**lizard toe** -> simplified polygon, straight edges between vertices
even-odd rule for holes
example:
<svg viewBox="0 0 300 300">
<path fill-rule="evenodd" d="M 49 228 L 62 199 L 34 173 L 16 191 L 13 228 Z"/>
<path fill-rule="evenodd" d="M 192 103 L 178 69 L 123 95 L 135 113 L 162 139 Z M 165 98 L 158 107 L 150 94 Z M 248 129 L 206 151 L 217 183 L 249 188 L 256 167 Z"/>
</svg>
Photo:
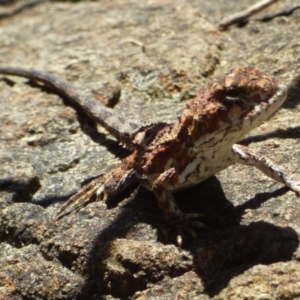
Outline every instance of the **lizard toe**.
<svg viewBox="0 0 300 300">
<path fill-rule="evenodd" d="M 208 227 L 202 223 L 199 219 L 199 218 L 203 217 L 203 215 L 198 213 L 181 213 L 177 215 L 169 222 L 171 239 L 174 240 L 174 235 L 176 238 L 176 243 L 179 249 L 181 250 L 183 241 L 184 238 L 185 240 L 190 238 L 194 240 L 198 238 L 197 230 L 195 230 L 200 228 L 204 229 L 208 229 Z"/>
</svg>

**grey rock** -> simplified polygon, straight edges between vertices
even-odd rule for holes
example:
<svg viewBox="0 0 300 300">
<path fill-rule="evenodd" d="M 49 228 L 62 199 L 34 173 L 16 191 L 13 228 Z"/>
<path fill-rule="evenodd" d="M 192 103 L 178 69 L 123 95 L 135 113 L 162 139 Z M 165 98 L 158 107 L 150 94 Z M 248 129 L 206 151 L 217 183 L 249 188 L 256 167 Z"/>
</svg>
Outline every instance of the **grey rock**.
<svg viewBox="0 0 300 300">
<path fill-rule="evenodd" d="M 0 298 L 7 299 L 186 299 L 292 299 L 298 296 L 300 212 L 297 195 L 253 169 L 235 165 L 196 187 L 177 193 L 175 197 L 182 209 L 188 212 L 200 211 L 206 216 L 204 220 L 211 230 L 205 231 L 199 230 L 199 238 L 191 243 L 184 242 L 182 253 L 168 240 L 167 227 L 157 206 L 154 195 L 141 188 L 131 190 L 109 203 L 92 203 L 78 212 L 56 221 L 52 218 L 62 203 L 80 188 L 82 182 L 105 172 L 128 153 L 108 134 L 50 90 L 17 78 L 0 76 L 0 254 Z M 299 162 L 299 65 L 299 22 L 300 10 L 294 10 L 292 14 L 273 18 L 264 23 L 258 19 L 299 4 L 295 1 L 279 1 L 254 17 L 243 27 L 232 26 L 225 32 L 217 31 L 218 22 L 225 16 L 248 6 L 250 1 L 151 1 L 48 2 L 43 2 L 12 17 L 1 20 L 0 35 L 0 64 L 48 70 L 68 80 L 130 118 L 146 121 L 174 121 L 180 110 L 196 93 L 199 88 L 215 76 L 241 64 L 254 64 L 288 84 L 292 83 L 286 103 L 272 119 L 253 131 L 243 142 L 254 149 L 273 158 L 297 173 Z"/>
</svg>

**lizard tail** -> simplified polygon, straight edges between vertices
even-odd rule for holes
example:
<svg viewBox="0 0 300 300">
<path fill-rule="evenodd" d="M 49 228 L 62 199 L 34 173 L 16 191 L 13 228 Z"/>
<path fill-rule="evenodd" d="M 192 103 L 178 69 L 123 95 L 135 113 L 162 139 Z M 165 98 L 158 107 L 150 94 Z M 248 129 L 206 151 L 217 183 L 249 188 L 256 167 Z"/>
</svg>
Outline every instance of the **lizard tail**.
<svg viewBox="0 0 300 300">
<path fill-rule="evenodd" d="M 117 115 L 113 110 L 106 107 L 92 97 L 82 92 L 67 81 L 60 78 L 49 73 L 32 69 L 25 69 L 9 67 L 0 67 L 0 74 L 10 75 L 22 77 L 39 82 L 41 82 L 55 90 L 59 94 L 65 97 L 76 106 L 81 108 L 86 114 L 101 125 L 120 142 L 126 145 L 130 149 L 134 148 L 131 138 L 134 134 L 143 124 L 137 121 L 127 120 L 122 116 Z"/>
</svg>

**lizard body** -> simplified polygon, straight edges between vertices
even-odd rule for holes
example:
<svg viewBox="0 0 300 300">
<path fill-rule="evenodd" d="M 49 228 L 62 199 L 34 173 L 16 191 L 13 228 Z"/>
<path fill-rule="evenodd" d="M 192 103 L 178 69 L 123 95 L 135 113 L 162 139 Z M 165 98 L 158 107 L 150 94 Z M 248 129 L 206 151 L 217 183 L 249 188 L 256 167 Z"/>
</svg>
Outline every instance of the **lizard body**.
<svg viewBox="0 0 300 300">
<path fill-rule="evenodd" d="M 132 154 L 113 169 L 91 181 L 65 203 L 58 212 L 57 217 L 78 208 L 89 201 L 92 197 L 102 199 L 119 193 L 128 187 L 138 182 L 155 194 L 160 208 L 167 220 L 171 222 L 189 223 L 193 219 L 200 215 L 182 213 L 175 203 L 172 192 L 194 185 L 206 179 L 236 162 L 256 167 L 273 179 L 284 184 L 297 193 L 300 193 L 300 180 L 287 170 L 280 167 L 274 162 L 251 151 L 245 146 L 235 144 L 251 130 L 269 118 L 281 105 L 285 101 L 288 89 L 273 77 L 252 66 L 240 66 L 217 78 L 200 90 L 198 94 L 183 110 L 177 121 L 173 124 L 161 123 L 145 125 L 138 122 L 125 121 L 125 117 L 115 116 L 114 112 L 84 95 L 69 83 L 44 72 L 11 68 L 0 67 L 0 74 L 15 75 L 42 82 L 53 87 L 102 125 L 121 142 L 132 150 Z M 200 226 L 204 224 L 197 222 Z"/>
</svg>

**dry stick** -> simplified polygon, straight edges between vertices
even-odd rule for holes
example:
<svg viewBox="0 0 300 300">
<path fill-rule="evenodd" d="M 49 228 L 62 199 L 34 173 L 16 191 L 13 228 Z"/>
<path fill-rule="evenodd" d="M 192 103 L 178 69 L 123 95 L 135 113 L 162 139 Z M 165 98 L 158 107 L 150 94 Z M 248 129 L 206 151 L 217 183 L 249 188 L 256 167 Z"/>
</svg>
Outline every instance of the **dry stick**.
<svg viewBox="0 0 300 300">
<path fill-rule="evenodd" d="M 127 43 L 131 43 L 139 46 L 140 47 L 141 47 L 142 52 L 145 53 L 146 51 L 145 45 L 140 41 L 132 38 L 128 38 L 123 40 L 122 40 L 118 43 L 122 44 Z"/>
<path fill-rule="evenodd" d="M 24 10 L 25 9 L 32 7 L 37 4 L 43 1 L 44 0 L 30 0 L 25 2 L 19 3 L 16 5 L 15 6 L 4 9 L 1 11 L 0 12 L 0 19 L 2 18 L 6 18 L 14 15 Z"/>
<path fill-rule="evenodd" d="M 284 10 L 271 15 L 266 15 L 259 18 L 255 19 L 256 21 L 265 22 L 269 21 L 277 17 L 284 16 L 288 16 L 292 14 L 295 10 L 300 9 L 300 5 L 293 7 L 289 9 Z"/>
<path fill-rule="evenodd" d="M 241 23 L 239 22 L 245 21 L 252 15 L 260 11 L 266 7 L 276 2 L 278 0 L 263 0 L 258 2 L 252 6 L 244 10 L 225 18 L 220 22 L 219 27 L 220 30 L 224 30 L 231 25 L 237 23 Z"/>
</svg>

